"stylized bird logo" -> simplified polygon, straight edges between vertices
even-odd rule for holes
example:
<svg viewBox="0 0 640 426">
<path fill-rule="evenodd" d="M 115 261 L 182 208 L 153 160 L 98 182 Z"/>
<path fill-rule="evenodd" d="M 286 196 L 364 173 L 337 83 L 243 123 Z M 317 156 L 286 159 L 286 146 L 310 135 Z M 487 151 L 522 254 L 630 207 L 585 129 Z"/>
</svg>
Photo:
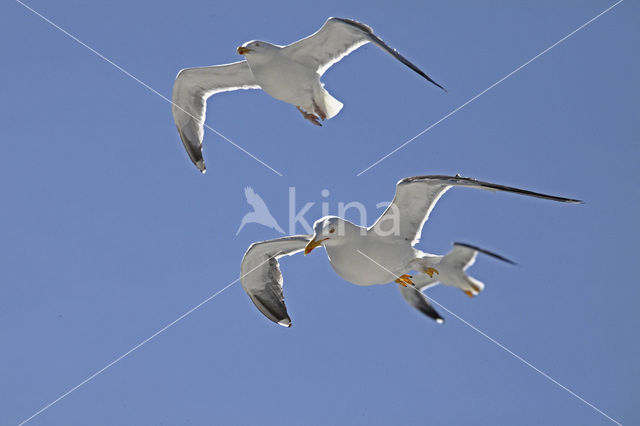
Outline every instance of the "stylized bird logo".
<svg viewBox="0 0 640 426">
<path fill-rule="evenodd" d="M 259 195 L 250 187 L 245 187 L 245 196 L 248 203 L 253 207 L 254 211 L 248 213 L 243 217 L 239 228 L 236 233 L 237 236 L 246 223 L 257 223 L 276 230 L 282 234 L 286 233 L 278 224 L 276 220 L 271 214 L 265 203 Z"/>
</svg>

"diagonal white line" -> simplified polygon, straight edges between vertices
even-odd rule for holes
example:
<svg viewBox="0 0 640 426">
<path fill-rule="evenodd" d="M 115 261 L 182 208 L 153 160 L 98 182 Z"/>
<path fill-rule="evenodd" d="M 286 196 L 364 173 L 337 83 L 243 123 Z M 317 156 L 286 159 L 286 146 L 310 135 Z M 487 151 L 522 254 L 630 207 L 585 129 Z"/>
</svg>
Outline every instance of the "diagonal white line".
<svg viewBox="0 0 640 426">
<path fill-rule="evenodd" d="M 202 302 L 191 309 L 144 340 L 93 374 L 88 377 L 77 385 L 65 392 L 61 396 L 49 403 L 29 417 L 21 422 L 18 426 L 23 425 L 31 420 L 61 400 L 105 371 L 160 334 L 211 300 L 238 281 L 240 279 L 237 279 L 209 297 Z"/>
<path fill-rule="evenodd" d="M 427 299 L 426 296 L 415 287 L 411 287 L 421 295 L 425 299 L 434 303 L 443 309 L 463 323 L 508 353 L 535 371 L 573 396 L 614 423 L 621 426 L 621 423 L 620 423 L 574 392 L 550 376 L 533 365 L 525 359 L 512 351 L 498 341 L 488 335 L 484 332 L 468 322 L 432 298 Z"/>
<path fill-rule="evenodd" d="M 419 290 L 413 286 L 410 286 L 428 302 L 431 301 L 441 308 L 484 337 L 532 369 L 576 398 L 612 422 L 620 426 L 620 423 L 574 392 L 550 376 L 539 369 L 522 357 L 513 352 L 500 342 L 491 337 L 481 330 L 468 322 L 432 298 L 428 298 Z M 362 255 L 387 272 L 393 275 L 397 275 L 361 251 L 356 250 Z"/>
<path fill-rule="evenodd" d="M 243 278 L 269 261 L 269 259 L 267 259 L 243 275 L 242 275 L 197 305 L 193 307 L 173 321 L 163 327 L 149 337 L 145 339 L 123 354 L 99 370 L 88 377 L 77 385 L 70 389 L 23 421 L 17 425 L 22 426 L 60 401 L 117 363 L 150 341 L 192 313 L 204 305 L 235 284 Z"/>
<path fill-rule="evenodd" d="M 594 17 L 533 57 L 508 74 L 497 81 L 481 92 L 477 94 L 464 103 L 447 114 L 434 123 L 429 126 L 416 135 L 405 142 L 357 174 L 358 177 L 400 150 L 436 126 L 462 109 L 473 102 L 480 97 L 537 59 L 581 30 L 624 1 L 620 0 Z"/>
<path fill-rule="evenodd" d="M 102 54 L 85 43 L 32 8 L 19 0 L 14 0 L 18 3 L 66 35 L 70 38 L 90 51 L 141 85 L 167 102 L 171 104 L 193 118 L 197 121 L 199 120 L 187 111 L 159 92 Z M 238 149 L 278 175 L 282 177 L 284 175 L 273 168 L 221 133 L 204 122 L 204 127 L 212 131 Z"/>
</svg>

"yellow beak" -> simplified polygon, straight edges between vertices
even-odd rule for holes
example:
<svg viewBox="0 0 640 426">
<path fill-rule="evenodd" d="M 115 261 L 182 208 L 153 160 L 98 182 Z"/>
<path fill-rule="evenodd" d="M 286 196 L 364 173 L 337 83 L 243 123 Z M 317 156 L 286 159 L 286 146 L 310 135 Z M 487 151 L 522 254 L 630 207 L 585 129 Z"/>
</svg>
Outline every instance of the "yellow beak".
<svg viewBox="0 0 640 426">
<path fill-rule="evenodd" d="M 327 240 L 330 238 L 325 238 L 320 240 L 316 240 L 314 237 L 306 246 L 304 252 L 305 255 L 309 254 L 312 250 L 321 245 L 323 241 Z"/>
<path fill-rule="evenodd" d="M 253 50 L 246 47 L 241 46 L 237 48 L 237 53 L 241 55 L 245 55 L 247 53 L 252 51 Z"/>
</svg>

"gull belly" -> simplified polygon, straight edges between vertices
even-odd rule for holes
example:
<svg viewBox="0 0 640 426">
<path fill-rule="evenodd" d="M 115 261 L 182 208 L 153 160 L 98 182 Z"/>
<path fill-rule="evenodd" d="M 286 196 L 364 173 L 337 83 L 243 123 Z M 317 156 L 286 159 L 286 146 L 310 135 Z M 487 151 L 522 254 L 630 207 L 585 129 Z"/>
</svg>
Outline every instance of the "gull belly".
<svg viewBox="0 0 640 426">
<path fill-rule="evenodd" d="M 352 239 L 348 243 L 337 246 L 325 246 L 327 254 L 333 269 L 340 277 L 356 285 L 365 286 L 380 284 L 386 284 L 392 282 L 410 269 L 409 263 L 415 256 L 415 250 L 408 243 L 392 239 L 382 239 L 367 235 Z"/>
<path fill-rule="evenodd" d="M 322 90 L 319 76 L 316 71 L 290 59 L 279 52 L 274 52 L 273 57 L 267 62 L 252 63 L 251 58 L 248 61 L 251 71 L 256 81 L 265 92 L 276 99 L 286 102 L 295 106 L 299 106 L 309 111 L 313 111 L 314 101 L 314 94 Z"/>
</svg>

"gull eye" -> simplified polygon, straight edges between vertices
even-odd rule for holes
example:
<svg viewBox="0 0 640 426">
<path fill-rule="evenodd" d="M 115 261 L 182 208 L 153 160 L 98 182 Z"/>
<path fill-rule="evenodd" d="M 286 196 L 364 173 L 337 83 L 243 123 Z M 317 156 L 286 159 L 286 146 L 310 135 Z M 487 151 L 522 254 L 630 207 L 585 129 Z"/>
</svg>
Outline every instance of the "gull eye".
<svg viewBox="0 0 640 426">
<path fill-rule="evenodd" d="M 255 46 L 258 47 L 261 45 L 258 43 L 256 43 Z"/>
<path fill-rule="evenodd" d="M 329 233 L 334 233 L 335 231 L 335 229 L 333 228 L 329 230 Z"/>
</svg>

